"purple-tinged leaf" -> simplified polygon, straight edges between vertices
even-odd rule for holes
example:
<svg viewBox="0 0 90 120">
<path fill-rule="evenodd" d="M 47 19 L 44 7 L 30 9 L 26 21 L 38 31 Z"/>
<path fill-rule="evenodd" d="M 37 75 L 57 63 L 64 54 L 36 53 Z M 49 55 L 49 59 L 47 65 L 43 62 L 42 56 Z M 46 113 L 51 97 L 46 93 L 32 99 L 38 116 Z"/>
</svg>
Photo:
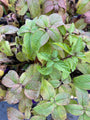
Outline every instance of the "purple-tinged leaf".
<svg viewBox="0 0 90 120">
<path fill-rule="evenodd" d="M 15 83 L 16 85 L 19 81 L 19 77 L 17 73 L 15 71 L 11 70 L 3 77 L 2 82 L 2 84 L 6 86 L 6 87 L 10 87 L 10 88 L 15 86 Z"/>
<path fill-rule="evenodd" d="M 66 11 L 66 7 L 65 2 L 64 0 L 58 0 L 58 4 L 60 7 L 65 9 Z"/>
<path fill-rule="evenodd" d="M 87 24 L 90 24 L 90 11 L 87 12 L 83 15 L 85 15 L 85 19 L 84 19 Z"/>
<path fill-rule="evenodd" d="M 7 109 L 8 119 L 9 120 L 23 120 L 24 118 L 24 116 L 21 112 L 14 108 L 11 107 Z"/>
<path fill-rule="evenodd" d="M 47 0 L 44 5 L 44 13 L 47 13 L 53 10 L 54 8 L 53 1 L 49 0 Z"/>
<path fill-rule="evenodd" d="M 40 90 L 40 88 L 41 86 L 39 81 L 30 81 L 30 83 L 25 86 L 25 88 L 24 92 L 27 98 L 31 99 L 35 99 L 38 98 Z"/>
</svg>

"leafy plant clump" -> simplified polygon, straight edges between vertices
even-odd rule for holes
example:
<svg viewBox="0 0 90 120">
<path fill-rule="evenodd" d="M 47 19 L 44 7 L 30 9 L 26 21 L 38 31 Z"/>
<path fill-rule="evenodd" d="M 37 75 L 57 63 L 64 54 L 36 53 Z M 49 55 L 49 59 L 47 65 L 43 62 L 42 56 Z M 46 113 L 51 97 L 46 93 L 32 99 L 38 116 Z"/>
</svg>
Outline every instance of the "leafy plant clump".
<svg viewBox="0 0 90 120">
<path fill-rule="evenodd" d="M 90 34 L 88 28 L 89 20 L 90 16 L 88 14 L 90 13 L 88 4 L 90 4 L 90 0 L 84 0 L 76 2 L 76 4 L 74 0 L 67 1 L 61 0 L 22 0 L 14 1 L 10 0 L 6 2 L 4 0 L 0 0 L 1 17 L 6 21 L 6 25 L 1 24 L 0 29 L 0 90 L 0 101 L 6 101 L 10 104 L 18 104 L 18 110 L 11 107 L 7 109 L 8 120 L 28 120 L 26 119 L 33 120 L 46 120 L 49 115 L 51 115 L 53 120 L 67 120 L 67 113 L 71 113 L 72 115 L 79 116 L 79 120 L 90 120 L 90 97 L 88 91 L 90 88 L 90 38 L 89 40 Z M 69 8 L 73 6 L 71 5 L 75 5 L 71 11 Z M 76 14 L 77 18 L 73 19 Z M 81 14 L 80 20 L 79 18 L 79 14 Z M 2 17 L 4 13 L 5 17 Z M 12 12 L 9 14 L 8 12 Z"/>
</svg>

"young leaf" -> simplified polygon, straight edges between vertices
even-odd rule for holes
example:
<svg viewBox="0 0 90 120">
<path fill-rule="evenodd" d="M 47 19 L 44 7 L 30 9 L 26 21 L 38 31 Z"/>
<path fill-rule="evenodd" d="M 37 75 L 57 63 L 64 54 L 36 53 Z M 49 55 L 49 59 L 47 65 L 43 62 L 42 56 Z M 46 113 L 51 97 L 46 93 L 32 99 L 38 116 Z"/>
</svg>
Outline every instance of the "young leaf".
<svg viewBox="0 0 90 120">
<path fill-rule="evenodd" d="M 66 112 L 64 107 L 60 105 L 61 106 L 56 106 L 56 107 L 52 113 L 52 118 L 53 116 L 54 120 L 65 120 L 67 116 L 66 113 Z"/>
<path fill-rule="evenodd" d="M 46 117 L 42 116 L 35 116 L 31 117 L 31 120 L 46 120 Z"/>
<path fill-rule="evenodd" d="M 88 104 L 88 92 L 84 90 L 80 89 L 76 87 L 76 94 L 79 104 L 83 106 L 87 106 Z"/>
<path fill-rule="evenodd" d="M 56 43 L 52 43 L 58 46 L 64 50 L 66 52 L 70 54 L 71 54 L 71 48 L 65 43 L 58 42 Z"/>
<path fill-rule="evenodd" d="M 39 0 L 33 0 L 35 1 L 31 0 L 27 0 L 28 7 L 30 11 L 31 15 L 33 18 L 40 15 L 40 5 Z"/>
<path fill-rule="evenodd" d="M 55 91 L 52 85 L 46 80 L 42 80 L 41 88 L 40 93 L 41 91 L 41 96 L 42 96 L 44 100 L 49 100 L 55 96 Z"/>
<path fill-rule="evenodd" d="M 64 25 L 59 26 L 58 28 L 62 35 L 65 35 L 66 33 L 66 29 Z"/>
<path fill-rule="evenodd" d="M 70 95 L 67 93 L 64 92 L 57 94 L 55 98 L 55 101 L 57 105 L 65 105 L 69 104 L 70 100 Z"/>
<path fill-rule="evenodd" d="M 50 75 L 48 74 L 52 73 L 53 68 L 51 66 L 49 67 L 46 66 L 46 67 L 41 68 L 41 66 L 38 66 L 37 69 L 41 74 L 46 75 Z"/>
<path fill-rule="evenodd" d="M 68 104 L 70 105 L 66 105 L 65 107 L 68 112 L 74 115 L 79 116 L 77 115 L 82 115 L 84 112 L 83 107 L 81 105 L 73 104 Z"/>
<path fill-rule="evenodd" d="M 71 35 L 72 31 L 73 33 L 75 29 L 75 26 L 73 22 L 68 30 Z"/>
<path fill-rule="evenodd" d="M 55 106 L 53 106 L 55 105 L 49 102 L 45 102 L 43 103 L 42 103 L 36 106 L 36 108 L 35 106 L 33 110 L 40 115 L 48 116 L 51 112 L 52 114 L 52 110 L 53 111 Z"/>
<path fill-rule="evenodd" d="M 37 30 L 32 36 L 31 39 L 31 47 L 35 54 L 39 51 L 40 47 L 44 45 L 48 40 L 49 39 L 45 31 L 41 30 Z M 37 37 L 36 38 L 36 36 L 37 36 Z M 41 42 L 42 42 L 42 43 L 41 44 Z"/>
<path fill-rule="evenodd" d="M 90 89 L 90 75 L 88 74 L 84 75 L 82 75 L 74 78 L 73 81 L 75 86 L 81 89 L 88 90 Z"/>
<path fill-rule="evenodd" d="M 11 120 L 23 120 L 24 118 L 24 116 L 21 112 L 14 108 L 11 107 L 7 109 L 8 119 Z"/>
<path fill-rule="evenodd" d="M 3 77 L 2 82 L 2 84 L 6 86 L 7 87 L 11 87 L 15 86 L 15 84 L 19 83 L 19 77 L 17 73 L 15 71 L 11 70 Z"/>
</svg>

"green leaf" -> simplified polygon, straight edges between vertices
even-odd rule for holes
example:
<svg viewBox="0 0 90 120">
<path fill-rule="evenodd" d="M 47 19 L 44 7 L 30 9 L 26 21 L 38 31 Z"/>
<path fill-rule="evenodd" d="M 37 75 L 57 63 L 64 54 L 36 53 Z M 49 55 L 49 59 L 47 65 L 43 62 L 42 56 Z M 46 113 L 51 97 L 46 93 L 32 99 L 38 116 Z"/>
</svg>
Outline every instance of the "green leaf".
<svg viewBox="0 0 90 120">
<path fill-rule="evenodd" d="M 73 58 L 68 58 L 65 60 L 64 60 L 66 64 L 67 64 L 70 69 L 71 71 L 72 69 L 72 72 L 75 70 L 78 63 L 78 58 L 76 57 L 71 57 Z"/>
<path fill-rule="evenodd" d="M 28 83 L 32 80 L 32 81 L 36 81 L 40 80 L 40 74 L 37 70 L 37 68 L 38 64 L 34 64 L 33 66 L 33 64 L 29 66 L 26 70 L 26 72 L 22 73 L 22 75 L 20 77 L 20 82 L 22 85 L 26 85 Z"/>
<path fill-rule="evenodd" d="M 11 70 L 3 77 L 2 82 L 2 84 L 6 86 L 6 87 L 10 87 L 10 88 L 14 86 L 15 86 L 15 84 L 19 83 L 19 77 L 17 73 L 16 72 L 16 71 Z"/>
<path fill-rule="evenodd" d="M 78 70 L 84 74 L 90 74 L 90 64 L 88 63 L 79 63 L 77 66 Z"/>
<path fill-rule="evenodd" d="M 73 43 L 72 47 L 72 51 L 70 52 L 74 53 L 78 53 L 84 49 L 84 47 L 83 42 L 81 37 L 80 37 Z"/>
<path fill-rule="evenodd" d="M 45 15 L 41 15 L 37 21 L 36 24 L 42 28 L 46 28 L 50 26 L 50 24 L 48 16 Z"/>
<path fill-rule="evenodd" d="M 33 120 L 46 120 L 46 117 L 42 116 L 34 116 L 30 119 Z"/>
<path fill-rule="evenodd" d="M 16 9 L 18 14 L 20 15 L 24 15 L 28 9 L 28 7 L 27 2 L 23 0 L 19 0 L 16 5 Z"/>
<path fill-rule="evenodd" d="M 57 106 L 52 113 L 52 116 L 54 120 L 65 120 L 67 116 L 66 113 L 65 108 L 64 107 L 60 105 L 61 106 Z"/>
<path fill-rule="evenodd" d="M 46 75 L 48 75 L 53 72 L 51 71 L 53 70 L 51 66 L 49 67 L 45 67 L 41 68 L 41 66 L 38 66 L 37 69 L 41 74 Z"/>
<path fill-rule="evenodd" d="M 49 83 L 55 88 L 59 87 L 60 85 L 60 81 L 58 80 L 49 80 Z"/>
<path fill-rule="evenodd" d="M 32 105 L 32 101 L 29 99 L 28 99 L 24 96 L 20 101 L 18 107 L 20 111 L 20 112 L 24 113 L 27 107 L 28 109 L 29 107 L 29 111 Z"/>
<path fill-rule="evenodd" d="M 79 116 L 77 115 L 81 115 L 85 112 L 84 111 L 82 106 L 77 104 L 68 104 L 70 105 L 66 105 L 65 107 L 68 112 L 74 115 Z"/>
<path fill-rule="evenodd" d="M 52 43 L 58 46 L 64 50 L 66 52 L 70 54 L 71 54 L 71 49 L 67 44 L 59 42 L 55 43 Z"/>
<path fill-rule="evenodd" d="M 37 99 L 39 95 L 40 89 L 41 86 L 39 81 L 30 81 L 25 87 L 24 92 L 25 96 L 30 99 Z"/>
<path fill-rule="evenodd" d="M 66 33 L 66 29 L 64 25 L 60 26 L 58 28 L 62 35 L 65 35 Z"/>
<path fill-rule="evenodd" d="M 32 60 L 33 58 L 32 57 L 33 55 L 32 54 L 31 41 L 31 34 L 30 33 L 26 33 L 25 32 L 23 41 L 23 45 L 22 48 L 23 46 L 22 50 L 24 54 L 28 57 L 28 59 Z"/>
<path fill-rule="evenodd" d="M 52 80 L 60 80 L 61 78 L 61 76 L 60 71 L 54 68 L 53 69 L 52 73 L 50 73 L 50 76 Z"/>
<path fill-rule="evenodd" d="M 84 114 L 80 116 L 78 120 L 90 120 L 90 116 L 89 118 L 84 112 Z"/>
<path fill-rule="evenodd" d="M 22 27 L 18 30 L 17 34 L 20 36 L 21 36 L 25 33 L 30 32 L 30 27 L 25 25 L 21 26 Z"/>
<path fill-rule="evenodd" d="M 8 117 L 9 120 L 23 120 L 24 118 L 24 117 L 23 113 L 22 113 L 16 109 L 11 107 L 7 109 L 7 113 Z"/>
<path fill-rule="evenodd" d="M 83 14 L 88 11 L 90 10 L 90 0 L 80 0 L 82 1 L 79 0 L 79 2 L 77 8 L 78 6 L 77 11 L 78 14 Z"/>
<path fill-rule="evenodd" d="M 70 70 L 66 63 L 63 61 L 59 61 L 54 63 L 54 68 L 58 70 L 64 72 L 62 74 L 62 78 L 65 79 L 67 78 L 70 72 Z"/>
<path fill-rule="evenodd" d="M 75 26 L 73 22 L 68 30 L 71 35 L 72 31 L 73 33 L 75 29 Z"/>
<path fill-rule="evenodd" d="M 7 41 L 2 40 L 0 43 L 0 51 L 8 56 L 13 56 L 13 54 L 10 48 L 9 42 Z"/>
<path fill-rule="evenodd" d="M 50 23 L 52 26 L 59 27 L 59 26 L 64 25 L 62 18 L 59 14 L 55 13 L 51 14 L 49 17 Z"/>
<path fill-rule="evenodd" d="M 31 114 L 30 109 L 31 108 L 26 108 L 25 111 L 25 119 L 30 119 Z"/>
<path fill-rule="evenodd" d="M 85 28 L 87 25 L 87 23 L 85 23 L 84 19 L 79 19 L 76 23 L 75 21 L 75 26 L 76 28 L 81 30 Z"/>
<path fill-rule="evenodd" d="M 47 42 L 49 38 L 46 32 L 42 30 L 38 30 L 32 35 L 31 40 L 31 47 L 35 55 L 36 55 L 36 54 L 39 50 L 41 46 L 42 46 Z M 36 36 L 37 36 L 37 37 L 36 38 Z"/>
<path fill-rule="evenodd" d="M 86 90 L 90 90 L 90 75 L 88 74 L 84 75 L 82 75 L 74 78 L 73 81 L 75 86 L 82 89 Z"/>
<path fill-rule="evenodd" d="M 88 117 L 90 117 L 90 106 L 87 106 L 86 111 L 85 112 Z"/>
<path fill-rule="evenodd" d="M 39 16 L 41 12 L 40 11 L 40 5 L 39 0 L 27 0 L 27 2 L 31 15 L 33 18 Z"/>
<path fill-rule="evenodd" d="M 14 26 L 10 25 L 4 25 L 6 26 L 1 26 L 0 29 L 0 33 L 3 34 L 13 34 L 17 32 L 18 30 L 18 28 Z"/>
<path fill-rule="evenodd" d="M 41 96 L 42 96 L 44 100 L 49 100 L 55 96 L 55 91 L 52 85 L 46 80 L 42 80 L 40 94 L 41 92 Z"/>
<path fill-rule="evenodd" d="M 53 111 L 55 106 L 53 106 L 55 105 L 49 102 L 45 102 L 43 103 L 42 103 L 36 106 L 36 108 L 35 106 L 33 110 L 40 115 L 48 116 L 51 112 L 52 114 L 52 110 Z"/>
<path fill-rule="evenodd" d="M 51 55 L 46 53 L 47 52 L 41 52 L 37 54 L 37 56 L 40 62 L 44 61 L 42 60 L 49 61 L 51 57 Z"/>
<path fill-rule="evenodd" d="M 47 30 L 48 34 L 53 41 L 59 42 L 60 41 L 61 43 L 62 39 L 62 36 L 58 30 L 59 29 L 57 29 L 53 27 L 51 28 L 49 28 L 48 32 Z"/>
<path fill-rule="evenodd" d="M 58 94 L 57 94 L 55 98 L 55 101 L 57 105 L 65 105 L 69 104 L 70 100 L 70 95 L 68 93 L 62 92 Z"/>
<path fill-rule="evenodd" d="M 27 58 L 26 58 L 25 54 L 21 52 L 18 52 L 16 55 L 17 60 L 19 60 L 21 62 L 27 61 L 29 59 Z"/>
<path fill-rule="evenodd" d="M 79 104 L 83 106 L 87 106 L 88 104 L 88 92 L 84 90 L 80 89 L 76 87 L 76 94 Z"/>
</svg>

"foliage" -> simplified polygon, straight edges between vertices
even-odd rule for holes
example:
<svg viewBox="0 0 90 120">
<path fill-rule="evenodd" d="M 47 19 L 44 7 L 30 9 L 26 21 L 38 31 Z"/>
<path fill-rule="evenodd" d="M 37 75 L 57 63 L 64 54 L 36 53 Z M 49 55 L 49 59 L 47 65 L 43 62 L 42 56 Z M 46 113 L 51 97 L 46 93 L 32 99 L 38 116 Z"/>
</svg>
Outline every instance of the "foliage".
<svg viewBox="0 0 90 120">
<path fill-rule="evenodd" d="M 1 78 L 0 85 L 0 100 L 6 100 L 10 104 L 18 104 L 18 110 L 12 108 L 8 108 L 7 112 L 9 120 L 22 120 L 26 119 L 35 120 L 46 120 L 46 117 L 51 114 L 52 118 L 55 120 L 63 120 L 67 119 L 67 111 L 73 115 L 79 116 L 79 120 L 90 120 L 90 100 L 88 92 L 90 89 L 90 51 L 86 52 L 84 47 L 90 48 L 90 43 L 89 36 L 90 38 L 90 33 L 85 31 L 90 21 L 89 20 L 90 16 L 88 14 L 90 13 L 89 9 L 90 0 L 79 0 L 76 5 L 74 0 L 67 1 L 61 0 L 21 0 L 15 1 L 9 0 L 0 0 L 0 18 L 6 13 L 10 10 L 11 11 L 10 18 L 8 15 L 6 18 L 8 25 L 1 25 L 0 28 L 0 80 Z M 73 14 L 82 14 L 80 19 L 72 19 Z M 69 11 L 71 3 L 77 7 L 73 8 L 73 11 Z M 73 75 L 77 70 L 82 73 L 80 75 L 74 76 Z M 10 23 L 9 20 L 13 20 L 15 22 Z M 37 105 L 33 107 L 33 103 L 37 103 Z M 75 102 L 75 96 L 78 99 Z M 13 42 L 11 39 L 13 35 Z M 16 14 L 12 14 L 13 11 Z M 86 15 L 86 18 L 82 17 Z M 7 72 L 4 72 L 6 68 Z M 18 22 L 17 18 L 20 20 Z M 10 36 L 10 39 L 7 37 Z"/>
</svg>

